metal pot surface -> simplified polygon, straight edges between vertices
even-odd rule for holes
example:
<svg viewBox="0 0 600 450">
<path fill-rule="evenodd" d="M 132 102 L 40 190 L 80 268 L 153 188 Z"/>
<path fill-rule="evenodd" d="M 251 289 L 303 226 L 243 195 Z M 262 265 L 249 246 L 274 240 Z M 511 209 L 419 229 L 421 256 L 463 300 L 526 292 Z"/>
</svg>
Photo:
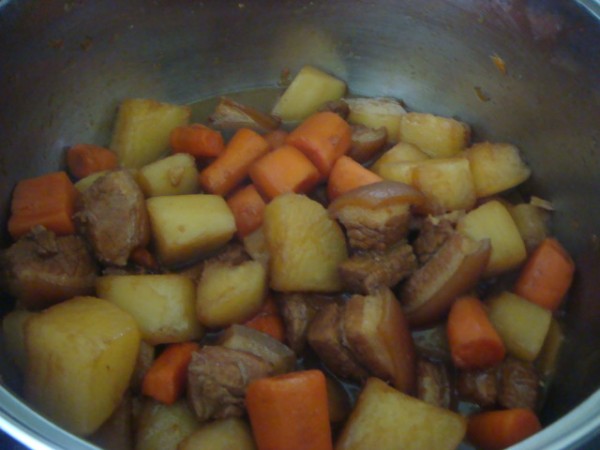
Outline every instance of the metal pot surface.
<svg viewBox="0 0 600 450">
<path fill-rule="evenodd" d="M 600 125 L 600 3 L 596 0 L 289 0 L 274 1 L 114 0 L 0 0 L 0 222 L 5 223 L 11 189 L 17 180 L 60 168 L 65 148 L 75 142 L 108 143 L 117 104 L 125 97 L 151 98 L 178 103 L 188 103 L 229 92 L 275 86 L 283 68 L 296 72 L 303 64 L 313 64 L 345 80 L 354 94 L 401 97 L 411 109 L 460 118 L 473 126 L 477 140 L 508 140 L 521 148 L 534 174 L 523 190 L 551 200 L 556 210 L 553 218 L 554 232 L 575 257 L 578 271 L 566 309 L 567 338 L 556 377 L 541 417 L 548 427 L 515 449 L 574 449 L 600 432 L 600 327 L 600 238 Z M 33 412 L 7 389 L 0 386 L 0 427 L 31 448 L 94 448 L 87 443 L 63 431 Z M 502 75 L 489 58 L 498 54 L 506 63 L 507 73 Z M 15 375 L 4 363 L 0 368 L 6 381 Z"/>
</svg>

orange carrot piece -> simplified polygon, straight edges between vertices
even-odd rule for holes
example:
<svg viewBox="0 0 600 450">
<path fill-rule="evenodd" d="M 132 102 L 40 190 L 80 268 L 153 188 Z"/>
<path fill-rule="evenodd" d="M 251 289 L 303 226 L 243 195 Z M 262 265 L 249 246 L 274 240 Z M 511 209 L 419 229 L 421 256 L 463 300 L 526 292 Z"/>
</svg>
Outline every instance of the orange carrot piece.
<svg viewBox="0 0 600 450">
<path fill-rule="evenodd" d="M 281 194 L 290 192 L 301 193 L 305 193 L 311 190 L 320 181 L 321 176 L 318 170 L 302 152 L 294 147 L 289 145 L 284 145 L 269 153 L 263 156 L 252 164 L 249 171 L 250 177 L 259 190 L 271 199 Z"/>
<path fill-rule="evenodd" d="M 535 413 L 527 409 L 507 409 L 509 410 L 490 411 L 476 414 L 468 418 L 467 434 L 467 438 L 474 446 L 483 450 L 499 450 L 504 449 L 521 441 L 527 438 L 541 430 L 541 425 Z"/>
<path fill-rule="evenodd" d="M 351 158 L 344 155 L 337 160 L 334 165 L 329 176 L 327 189 L 329 201 L 332 201 L 339 196 L 344 193 L 362 186 L 375 183 L 383 180 L 380 176 L 360 164 Z"/>
<path fill-rule="evenodd" d="M 489 367 L 501 362 L 506 354 L 504 343 L 489 319 L 481 301 L 474 297 L 462 297 L 455 301 L 450 310 L 447 323 L 447 334 L 452 357 L 455 366 L 462 369 L 481 369 Z"/>
<path fill-rule="evenodd" d="M 328 401 L 325 377 L 321 371 L 315 370 L 309 370 L 290 373 L 273 377 L 259 379 L 250 383 L 246 395 L 246 403 L 254 436 L 259 450 L 332 450 L 332 441 L 328 408 Z"/>
<path fill-rule="evenodd" d="M 269 151 L 269 143 L 261 136 L 252 130 L 245 128 L 238 130 L 228 143 L 223 153 L 200 173 L 199 178 L 200 185 L 209 193 L 221 195 L 225 195 L 242 182 L 244 178 L 248 175 L 248 170 L 251 164 L 260 157 Z"/>
<path fill-rule="evenodd" d="M 513 291 L 518 295 L 549 310 L 556 310 L 570 287 L 574 276 L 575 265 L 569 254 L 555 238 L 546 238 L 536 249 L 529 258 L 522 270 Z"/>
<path fill-rule="evenodd" d="M 244 323 L 244 325 L 270 335 L 272 337 L 284 343 L 285 338 L 285 327 L 276 303 L 273 297 L 269 296 L 257 314 Z"/>
<path fill-rule="evenodd" d="M 350 149 L 352 132 L 349 124 L 337 114 L 328 111 L 326 112 L 319 112 L 314 114 L 308 118 L 289 134 L 286 142 L 302 151 L 308 157 L 324 176 L 328 176 L 336 160 Z"/>
<path fill-rule="evenodd" d="M 142 387 L 142 393 L 147 396 L 151 397 L 160 402 L 167 404 L 171 404 L 181 397 L 186 386 L 187 369 L 192 357 L 192 354 L 201 347 L 195 342 L 185 342 L 183 343 L 172 344 L 166 348 L 154 362 L 143 378 Z"/>
<path fill-rule="evenodd" d="M 257 229 L 262 225 L 264 211 L 266 204 L 254 185 L 251 184 L 240 189 L 234 193 L 227 199 L 227 203 L 234 216 L 237 229 L 237 233 L 238 237 L 243 238 Z"/>
<path fill-rule="evenodd" d="M 65 172 L 55 172 L 38 177 L 22 180 L 17 184 L 13 193 L 11 204 L 11 216 L 8 222 L 8 232 L 14 240 L 29 232 L 34 225 L 41 225 L 59 235 L 66 235 L 75 233 L 75 227 L 72 217 L 78 192 Z"/>
<path fill-rule="evenodd" d="M 80 179 L 97 172 L 114 169 L 118 166 L 118 158 L 116 154 L 110 150 L 106 148 L 90 144 L 78 144 L 67 150 L 66 160 L 69 171 L 74 177 Z"/>
<path fill-rule="evenodd" d="M 270 144 L 271 150 L 277 149 L 279 147 L 285 144 L 285 142 L 289 134 L 288 132 L 284 130 L 279 129 L 267 133 L 263 135 L 264 139 Z"/>
<path fill-rule="evenodd" d="M 170 135 L 170 145 L 173 153 L 188 153 L 198 158 L 203 157 L 218 157 L 224 150 L 225 146 L 223 138 L 220 132 L 201 124 L 193 124 L 188 126 L 182 126 L 174 128 Z"/>
</svg>

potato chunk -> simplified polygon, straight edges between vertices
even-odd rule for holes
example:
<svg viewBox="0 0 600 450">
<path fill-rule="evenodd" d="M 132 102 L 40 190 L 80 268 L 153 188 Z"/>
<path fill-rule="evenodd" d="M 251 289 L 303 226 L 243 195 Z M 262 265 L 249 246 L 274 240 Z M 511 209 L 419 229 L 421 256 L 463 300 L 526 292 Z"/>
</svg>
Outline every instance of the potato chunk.
<svg viewBox="0 0 600 450">
<path fill-rule="evenodd" d="M 518 358 L 528 361 L 534 361 L 540 352 L 551 324 L 552 315 L 550 311 L 535 304 L 515 294 L 508 292 L 503 293 L 491 299 L 488 303 L 490 320 L 500 335 L 508 351 Z"/>
<path fill-rule="evenodd" d="M 111 275 L 98 278 L 97 283 L 97 295 L 115 304 L 132 315 L 140 327 L 144 340 L 153 345 L 186 341 L 200 338 L 203 334 L 203 330 L 196 318 L 195 309 L 195 285 L 187 276 L 174 274 L 162 275 Z"/>
<path fill-rule="evenodd" d="M 346 84 L 342 81 L 312 66 L 304 66 L 298 73 L 276 104 L 271 113 L 285 121 L 300 121 L 317 111 L 320 106 L 329 101 L 338 100 L 346 93 Z"/>
<path fill-rule="evenodd" d="M 197 288 L 196 297 L 196 311 L 198 320 L 207 327 L 221 327 L 245 320 L 258 311 L 266 295 L 267 283 L 267 274 L 264 266 L 256 261 L 247 261 L 237 265 L 233 265 L 218 262 L 206 264 Z"/>
<path fill-rule="evenodd" d="M 146 400 L 141 409 L 137 422 L 135 437 L 135 450 L 177 450 L 180 443 L 198 429 L 200 424 L 194 413 L 189 407 L 185 400 L 180 400 L 171 405 L 167 405 L 156 402 L 152 400 Z"/>
<path fill-rule="evenodd" d="M 139 168 L 160 158 L 168 150 L 170 132 L 178 126 L 185 125 L 189 122 L 191 111 L 190 107 L 157 102 L 153 100 L 141 99 L 126 99 L 120 105 L 112 137 L 111 148 L 118 156 L 121 166 L 127 168 Z"/>
<path fill-rule="evenodd" d="M 249 426 L 247 422 L 240 418 L 233 417 L 226 419 L 218 420 L 202 425 L 201 428 L 188 437 L 178 446 L 178 450 L 198 450 L 202 449 L 213 450 L 255 450 L 256 446 Z"/>
<path fill-rule="evenodd" d="M 379 175 L 386 180 L 396 181 L 411 185 L 413 184 L 413 172 L 420 162 L 429 159 L 429 156 L 420 150 L 415 146 L 411 144 L 400 142 L 383 154 L 372 166 L 371 170 Z"/>
<path fill-rule="evenodd" d="M 506 207 L 500 201 L 492 200 L 467 213 L 457 224 L 457 230 L 463 234 L 475 240 L 490 239 L 491 247 L 491 254 L 483 276 L 493 276 L 518 267 L 527 257 L 526 248 L 518 228 Z"/>
<path fill-rule="evenodd" d="M 199 190 L 198 178 L 198 173 L 194 157 L 185 153 L 179 153 L 154 162 L 141 168 L 138 173 L 137 180 L 146 197 L 191 194 L 195 193 Z"/>
<path fill-rule="evenodd" d="M 345 100 L 350 109 L 348 120 L 351 123 L 361 124 L 373 129 L 377 129 L 383 127 L 386 129 L 388 142 L 396 142 L 400 127 L 401 118 L 407 112 L 397 100 L 390 98 L 349 98 Z"/>
<path fill-rule="evenodd" d="M 91 297 L 77 297 L 56 305 L 29 319 L 25 330 L 28 364 L 25 380 L 25 398 L 42 413 L 61 426 L 78 435 L 87 435 L 95 431 L 113 412 L 119 404 L 133 372 L 140 343 L 140 332 L 134 319 L 126 312 L 107 301 Z"/>
<path fill-rule="evenodd" d="M 217 195 L 198 194 L 194 195 L 184 195 L 153 197 L 147 200 L 147 206 L 150 219 L 153 238 L 156 245 L 159 257 L 164 264 L 171 265 L 178 264 L 204 256 L 228 242 L 236 231 L 234 216 L 223 198 Z"/>
<path fill-rule="evenodd" d="M 265 210 L 263 227 L 270 255 L 271 288 L 278 291 L 288 292 L 299 291 L 322 292 L 338 292 L 342 287 L 337 267 L 339 263 L 348 258 L 344 235 L 338 224 L 328 216 L 327 210 L 317 202 L 298 194 L 285 194 L 277 197 L 268 204 Z"/>
<path fill-rule="evenodd" d="M 476 144 L 466 150 L 466 157 L 469 159 L 475 185 L 475 190 L 478 197 L 486 197 L 506 190 L 515 187 L 527 179 L 530 175 L 531 171 L 521 158 L 519 151 L 515 146 L 509 144 L 493 143 L 486 142 Z"/>
<path fill-rule="evenodd" d="M 425 449 L 446 450 L 456 449 L 466 433 L 466 419 L 460 415 L 449 410 L 434 406 L 400 392 L 376 378 L 369 378 L 335 446 L 335 450 L 363 450 L 367 449 L 390 450 L 421 450 Z"/>
<path fill-rule="evenodd" d="M 416 145 L 420 149 L 428 155 L 432 157 L 449 157 L 454 155 L 465 149 L 470 138 L 470 127 L 467 125 L 454 119 L 421 113 L 412 113 L 403 114 L 400 127 L 399 140 L 405 142 Z"/>
</svg>

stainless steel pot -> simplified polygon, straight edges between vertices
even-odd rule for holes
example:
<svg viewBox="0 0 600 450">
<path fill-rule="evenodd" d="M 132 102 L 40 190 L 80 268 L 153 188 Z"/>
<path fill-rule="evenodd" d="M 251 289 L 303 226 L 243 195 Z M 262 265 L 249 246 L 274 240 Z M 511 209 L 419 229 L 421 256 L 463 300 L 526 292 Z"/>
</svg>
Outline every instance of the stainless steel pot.
<svg viewBox="0 0 600 450">
<path fill-rule="evenodd" d="M 600 254 L 597 234 L 600 229 L 600 107 L 600 3 L 596 0 L 335 0 L 324 1 L 193 0 L 70 0 L 18 1 L 0 0 L 0 222 L 5 220 L 10 191 L 18 179 L 59 168 L 65 147 L 76 142 L 107 144 L 116 105 L 125 97 L 143 97 L 185 103 L 225 93 L 274 85 L 285 67 L 294 71 L 308 62 L 344 78 L 355 93 L 401 97 L 410 108 L 458 117 L 473 125 L 477 139 L 510 140 L 522 149 L 535 174 L 525 189 L 553 201 L 555 232 L 575 256 L 579 271 L 567 307 L 567 340 L 542 418 L 549 427 L 516 449 L 561 449 L 577 447 L 600 431 L 600 317 Z M 18 400 L 8 389 L 0 387 L 0 427 L 32 448 L 93 448 L 46 421 Z M 494 53 L 505 61 L 508 74 L 502 74 L 489 59 Z M 5 363 L 0 368 L 9 385 L 14 374 Z"/>
</svg>

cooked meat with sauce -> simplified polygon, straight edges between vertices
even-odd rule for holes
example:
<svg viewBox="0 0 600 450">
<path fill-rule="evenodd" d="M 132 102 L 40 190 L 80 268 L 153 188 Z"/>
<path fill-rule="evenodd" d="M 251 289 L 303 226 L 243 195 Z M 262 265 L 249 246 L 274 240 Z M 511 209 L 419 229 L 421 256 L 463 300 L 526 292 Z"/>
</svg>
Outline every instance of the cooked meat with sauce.
<svg viewBox="0 0 600 450">
<path fill-rule="evenodd" d="M 382 251 L 370 251 L 357 253 L 340 264 L 338 268 L 344 287 L 351 292 L 367 294 L 381 287 L 393 287 L 405 278 L 411 275 L 417 267 L 416 259 L 411 246 L 405 242 L 401 242 Z"/>
<path fill-rule="evenodd" d="M 340 210 L 337 214 L 339 220 L 346 230 L 347 237 L 350 247 L 354 250 L 376 250 L 383 251 L 390 245 L 399 241 L 407 236 L 411 214 L 408 205 L 394 205 L 381 208 L 373 209 L 357 206 L 346 206 Z"/>
<path fill-rule="evenodd" d="M 498 401 L 499 405 L 507 409 L 514 408 L 527 408 L 533 410 L 536 408 L 539 394 L 539 378 L 532 364 L 509 356 L 502 364 L 500 368 L 499 386 L 498 393 Z"/>
<path fill-rule="evenodd" d="M 201 350 L 194 353 L 188 369 L 188 396 L 195 412 L 200 420 L 218 419 L 241 416 L 245 413 L 244 400 L 247 385 L 254 380 L 271 375 L 271 364 L 252 354 L 219 346 L 204 346 Z"/>
<path fill-rule="evenodd" d="M 330 304 L 338 301 L 337 299 L 317 294 L 301 293 L 293 293 L 289 294 L 283 294 L 278 297 L 278 305 L 284 322 L 286 335 L 286 340 L 291 349 L 297 354 L 301 354 L 304 350 L 306 346 L 308 329 L 311 322 L 320 309 Z"/>
<path fill-rule="evenodd" d="M 366 378 L 368 373 L 357 361 L 351 350 L 349 350 L 342 331 L 341 322 L 342 306 L 333 303 L 322 308 L 312 321 L 308 331 L 308 343 L 328 368 L 335 374 L 343 378 L 349 378 L 357 380 L 362 380 Z"/>
<path fill-rule="evenodd" d="M 338 114 L 342 118 L 346 120 L 350 112 L 349 104 L 342 99 L 338 100 L 329 101 L 323 104 L 319 109 L 319 111 L 329 111 Z"/>
<path fill-rule="evenodd" d="M 452 398 L 451 397 L 452 392 L 448 372 L 446 366 L 442 363 L 436 363 L 420 358 L 417 362 L 417 397 L 422 400 L 430 404 L 445 408 L 450 408 Z"/>
<path fill-rule="evenodd" d="M 79 230 L 91 245 L 97 259 L 102 263 L 108 265 L 125 266 L 133 250 L 138 247 L 143 247 L 148 243 L 150 235 L 149 221 L 143 194 L 133 177 L 125 170 L 111 171 L 100 178 L 81 194 L 78 211 L 75 216 Z"/>
<path fill-rule="evenodd" d="M 420 265 L 424 265 L 442 246 L 446 241 L 454 232 L 454 224 L 449 220 L 445 218 L 436 220 L 430 216 L 423 221 L 418 237 L 415 240 L 413 246 Z"/>
<path fill-rule="evenodd" d="M 460 397 L 484 407 L 493 406 L 496 402 L 498 394 L 497 369 L 496 367 L 483 370 L 461 371 L 457 377 L 457 390 Z"/>
<path fill-rule="evenodd" d="M 241 243 L 237 242 L 232 242 L 225 246 L 221 251 L 211 258 L 204 261 L 206 263 L 212 261 L 216 261 L 233 265 L 238 265 L 242 263 L 251 259 L 244 247 Z"/>
<path fill-rule="evenodd" d="M 17 298 L 23 306 L 29 309 L 38 309 L 47 307 L 75 296 L 93 294 L 98 269 L 83 239 L 75 235 L 57 237 L 54 233 L 41 226 L 36 226 L 27 234 L 2 253 L 0 260 L 3 281 L 6 285 L 10 294 Z"/>
</svg>

